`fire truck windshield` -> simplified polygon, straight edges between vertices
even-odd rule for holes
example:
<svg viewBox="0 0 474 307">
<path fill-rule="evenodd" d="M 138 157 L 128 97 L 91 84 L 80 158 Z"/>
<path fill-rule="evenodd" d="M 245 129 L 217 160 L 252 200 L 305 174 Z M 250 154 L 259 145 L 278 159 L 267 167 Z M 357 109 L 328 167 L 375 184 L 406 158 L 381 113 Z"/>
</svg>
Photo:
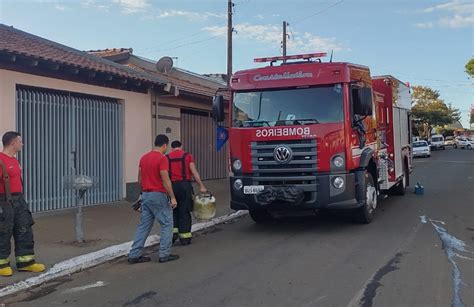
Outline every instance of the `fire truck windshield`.
<svg viewBox="0 0 474 307">
<path fill-rule="evenodd" d="M 246 92 L 235 92 L 233 96 L 233 127 L 256 127 L 290 125 L 300 125 L 324 123 L 337 123 L 343 121 L 343 93 L 341 84 L 315 87 L 309 88 L 299 88 L 279 90 L 269 90 Z"/>
</svg>

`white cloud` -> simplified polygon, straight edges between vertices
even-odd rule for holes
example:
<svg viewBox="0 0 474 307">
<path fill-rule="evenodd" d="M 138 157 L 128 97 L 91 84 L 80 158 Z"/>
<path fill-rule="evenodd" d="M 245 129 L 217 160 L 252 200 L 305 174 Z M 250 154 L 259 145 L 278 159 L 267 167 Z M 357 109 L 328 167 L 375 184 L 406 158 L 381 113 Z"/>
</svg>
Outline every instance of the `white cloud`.
<svg viewBox="0 0 474 307">
<path fill-rule="evenodd" d="M 459 28 L 466 27 L 474 25 L 474 15 L 470 14 L 472 15 L 464 16 L 460 15 L 456 15 L 452 17 L 447 17 L 441 18 L 438 23 L 442 26 L 450 28 Z"/>
<path fill-rule="evenodd" d="M 293 53 L 306 52 L 331 51 L 332 50 L 339 51 L 343 49 L 342 47 L 335 38 L 326 38 L 318 36 L 308 32 L 301 33 L 297 32 L 293 32 L 293 35 L 287 42 L 288 51 Z M 251 40 L 263 44 L 272 44 L 275 46 L 280 46 L 282 39 L 282 31 L 281 26 L 273 25 L 269 24 L 265 25 L 255 25 L 248 23 L 242 23 L 234 26 L 236 32 L 236 38 L 242 38 Z M 227 26 L 213 26 L 202 28 L 214 36 L 225 36 L 227 32 Z"/>
<path fill-rule="evenodd" d="M 61 11 L 63 11 L 70 8 L 65 5 L 67 2 L 59 0 L 32 0 L 32 2 L 37 3 L 43 4 L 47 4 L 51 5 L 54 9 Z"/>
<path fill-rule="evenodd" d="M 422 29 L 427 29 L 435 27 L 433 26 L 435 25 L 431 22 L 426 22 L 428 23 L 418 23 L 414 24 L 414 26 Z"/>
<path fill-rule="evenodd" d="M 227 13 L 218 13 L 206 11 L 207 12 L 196 12 L 172 9 L 166 10 L 157 10 L 152 8 L 153 1 L 149 0 L 80 0 L 83 7 L 96 9 L 107 10 L 115 6 L 121 8 L 123 14 L 148 13 L 146 17 L 148 19 L 156 18 L 157 19 L 164 18 L 179 17 L 186 18 L 189 20 L 206 20 L 210 18 L 227 19 Z M 34 0 L 37 1 L 60 1 L 58 0 Z M 159 15 L 155 15 L 157 11 Z"/>
<path fill-rule="evenodd" d="M 451 0 L 447 2 L 440 4 L 425 8 L 422 12 L 430 14 L 442 14 L 445 15 L 440 17 L 434 22 L 420 23 L 414 25 L 420 28 L 432 28 L 435 24 L 440 27 L 455 28 L 460 28 L 472 26 L 474 25 L 474 3 L 463 0 Z M 425 25 L 432 25 L 430 26 L 423 26 Z"/>
<path fill-rule="evenodd" d="M 209 12 L 205 12 L 205 16 L 206 15 L 209 17 L 213 17 L 218 18 L 225 19 L 227 18 L 227 14 L 225 13 L 220 13 L 220 14 Z"/>
<path fill-rule="evenodd" d="M 208 32 L 214 36 L 224 36 L 227 32 L 227 27 L 223 26 L 207 26 L 209 27 L 205 27 L 202 29 Z"/>
<path fill-rule="evenodd" d="M 261 14 L 258 14 L 253 17 L 263 20 L 264 18 L 265 17 Z"/>
<path fill-rule="evenodd" d="M 135 13 L 142 12 L 149 6 L 148 0 L 114 0 L 111 2 L 118 4 L 122 9 L 123 13 L 127 14 L 131 14 Z"/>
<path fill-rule="evenodd" d="M 95 0 L 82 0 L 81 3 L 83 7 L 87 8 L 91 8 L 100 10 L 108 12 L 111 7 L 111 3 L 103 2 L 98 2 Z"/>
<path fill-rule="evenodd" d="M 210 17 L 223 19 L 227 17 L 227 14 L 219 14 L 211 12 L 205 12 L 201 13 L 188 11 L 177 10 L 171 9 L 172 10 L 167 10 L 163 11 L 158 15 L 155 17 L 160 18 L 181 17 L 188 18 L 186 19 L 193 20 L 205 20 L 209 18 Z"/>
<path fill-rule="evenodd" d="M 339 51 L 343 49 L 341 45 L 337 41 L 335 38 L 326 38 L 314 35 L 310 33 L 305 32 L 303 36 L 294 35 L 297 36 L 288 42 L 288 46 L 290 51 L 299 52 L 328 52 L 332 50 Z"/>
<path fill-rule="evenodd" d="M 123 14 L 132 14 L 137 13 L 144 12 L 149 5 L 150 7 L 149 0 L 105 0 L 107 1 L 101 0 L 81 0 L 81 5 L 86 8 L 90 8 L 108 11 L 112 6 L 117 6 L 121 9 Z"/>
<path fill-rule="evenodd" d="M 451 0 L 451 1 L 426 8 L 422 12 L 429 13 L 436 11 L 449 11 L 454 13 L 471 14 L 474 12 L 474 3 L 471 3 L 459 0 Z"/>
</svg>

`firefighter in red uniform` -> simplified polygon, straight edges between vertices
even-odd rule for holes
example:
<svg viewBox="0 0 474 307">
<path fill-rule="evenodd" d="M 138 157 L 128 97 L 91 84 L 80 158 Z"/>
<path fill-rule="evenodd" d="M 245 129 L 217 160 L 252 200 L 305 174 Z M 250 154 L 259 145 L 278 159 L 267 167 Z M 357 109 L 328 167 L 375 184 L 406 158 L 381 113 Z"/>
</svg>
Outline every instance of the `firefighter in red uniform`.
<svg viewBox="0 0 474 307">
<path fill-rule="evenodd" d="M 13 273 L 10 263 L 9 257 L 11 253 L 11 239 L 13 235 L 15 246 L 16 266 L 19 271 L 37 272 L 41 272 L 45 270 L 45 265 L 35 262 L 33 233 L 32 226 L 34 223 L 26 202 L 23 197 L 23 189 L 21 175 L 21 168 L 19 163 L 15 156 L 21 149 L 23 145 L 21 135 L 16 132 L 7 132 L 2 136 L 3 148 L 3 152 L 0 153 L 0 276 L 11 276 Z"/>
<path fill-rule="evenodd" d="M 168 154 L 169 166 L 173 190 L 177 200 L 177 206 L 173 211 L 174 224 L 173 233 L 173 241 L 175 241 L 179 238 L 182 245 L 187 245 L 191 243 L 192 236 L 191 231 L 192 222 L 191 213 L 193 205 L 191 179 L 193 176 L 199 187 L 201 194 L 208 191 L 202 182 L 199 174 L 196 168 L 195 163 L 191 154 L 186 152 L 182 148 L 182 143 L 176 140 L 171 143 L 172 151 Z"/>
</svg>

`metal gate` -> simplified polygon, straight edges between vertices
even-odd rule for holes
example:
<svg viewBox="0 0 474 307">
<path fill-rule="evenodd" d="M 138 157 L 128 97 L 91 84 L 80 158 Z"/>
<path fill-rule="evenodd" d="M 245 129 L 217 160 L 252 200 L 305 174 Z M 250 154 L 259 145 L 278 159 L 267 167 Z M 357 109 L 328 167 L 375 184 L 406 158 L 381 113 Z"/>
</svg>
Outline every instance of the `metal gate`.
<svg viewBox="0 0 474 307">
<path fill-rule="evenodd" d="M 181 109 L 181 138 L 186 151 L 190 152 L 194 158 L 198 169 L 203 180 L 226 178 L 228 175 L 227 144 L 219 151 L 216 150 L 216 125 L 208 112 L 197 111 L 185 109 Z"/>
<path fill-rule="evenodd" d="M 84 201 L 84 205 L 112 202 L 122 199 L 122 105 L 115 99 L 35 88 L 25 87 L 17 87 L 16 93 L 17 97 L 17 130 L 22 134 L 24 146 L 18 157 L 22 165 L 25 190 L 25 196 L 33 212 L 68 208 L 75 206 L 75 199 L 74 192 L 64 189 L 63 181 L 65 177 L 73 175 L 88 175 L 98 180 L 98 188 L 87 192 Z"/>
</svg>

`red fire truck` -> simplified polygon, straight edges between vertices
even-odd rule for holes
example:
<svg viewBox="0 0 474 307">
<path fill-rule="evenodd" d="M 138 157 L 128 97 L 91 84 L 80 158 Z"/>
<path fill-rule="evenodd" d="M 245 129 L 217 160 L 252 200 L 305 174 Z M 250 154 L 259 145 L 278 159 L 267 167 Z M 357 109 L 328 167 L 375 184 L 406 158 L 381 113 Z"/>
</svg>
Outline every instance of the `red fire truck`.
<svg viewBox="0 0 474 307">
<path fill-rule="evenodd" d="M 269 66 L 236 72 L 231 78 L 230 91 L 229 120 L 231 209 L 248 210 L 253 220 L 258 223 L 270 221 L 276 212 L 283 213 L 292 210 L 328 210 L 343 209 L 348 210 L 362 223 L 371 223 L 380 194 L 404 194 L 412 167 L 410 117 L 411 99 L 408 85 L 391 76 L 371 77 L 369 67 L 341 62 L 322 62 L 323 53 L 281 57 L 259 58 L 255 62 L 270 62 Z M 213 104 L 213 117 L 218 122 L 225 120 L 223 95 L 216 95 Z"/>
</svg>

